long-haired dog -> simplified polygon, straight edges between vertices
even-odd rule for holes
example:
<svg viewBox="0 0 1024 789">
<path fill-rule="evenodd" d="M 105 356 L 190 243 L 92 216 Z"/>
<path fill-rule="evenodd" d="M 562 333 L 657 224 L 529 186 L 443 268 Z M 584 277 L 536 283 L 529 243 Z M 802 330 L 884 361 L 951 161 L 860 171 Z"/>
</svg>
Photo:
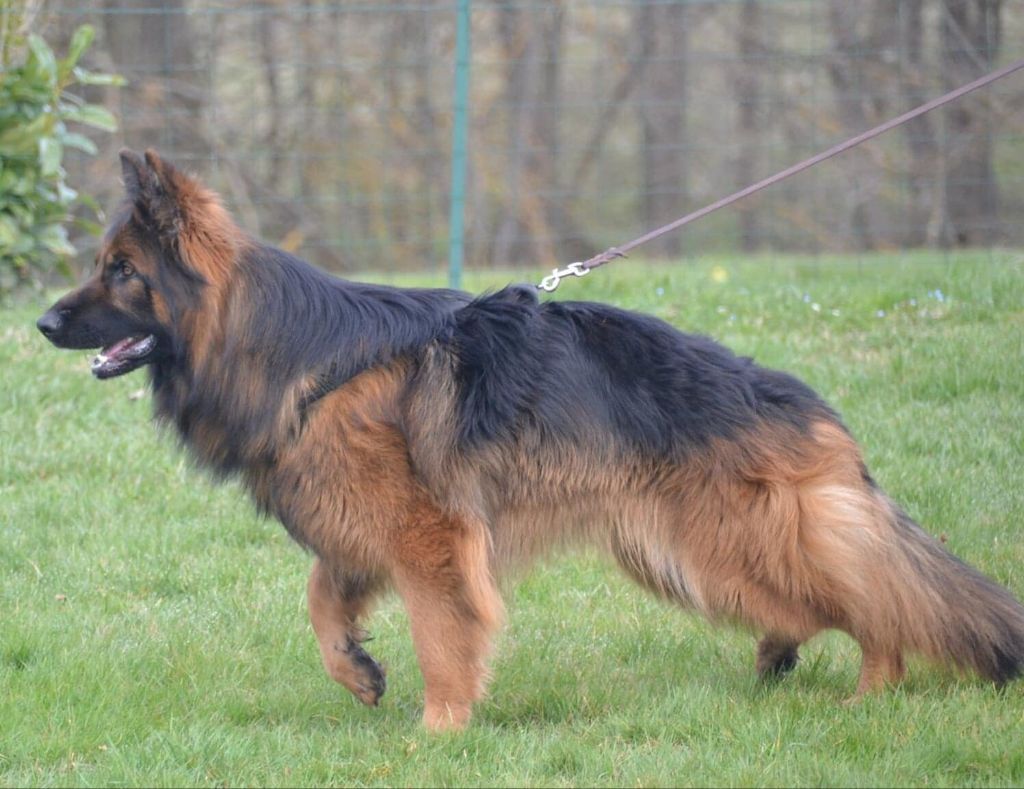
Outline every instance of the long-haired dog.
<svg viewBox="0 0 1024 789">
<path fill-rule="evenodd" d="M 316 557 L 308 585 L 309 612 L 327 672 L 367 704 L 375 705 L 386 687 L 383 672 L 363 648 L 362 621 L 374 597 L 391 586 L 408 609 L 415 649 L 425 682 L 424 724 L 431 729 L 462 728 L 484 689 L 489 646 L 503 615 L 497 583 L 503 572 L 557 546 L 587 543 L 603 548 L 644 588 L 713 619 L 739 622 L 761 633 L 755 667 L 766 677 L 793 669 L 799 645 L 823 629 L 840 628 L 858 641 L 864 654 L 857 695 L 901 679 L 908 651 L 973 671 L 1000 684 L 1019 676 L 1024 662 L 1024 609 L 1011 594 L 947 552 L 881 491 L 837 415 L 807 386 L 785 373 L 767 370 L 705 338 L 684 334 L 659 320 L 594 303 L 538 302 L 533 288 L 510 288 L 478 298 L 445 289 L 400 289 L 338 280 L 239 231 L 213 193 L 156 156 L 121 155 L 127 198 L 104 238 L 94 272 L 84 285 L 58 301 L 37 325 L 60 348 L 101 348 L 91 370 L 100 379 L 148 366 L 158 419 L 173 426 L 197 459 L 220 475 L 239 474 L 260 509 L 272 514 Z"/>
</svg>

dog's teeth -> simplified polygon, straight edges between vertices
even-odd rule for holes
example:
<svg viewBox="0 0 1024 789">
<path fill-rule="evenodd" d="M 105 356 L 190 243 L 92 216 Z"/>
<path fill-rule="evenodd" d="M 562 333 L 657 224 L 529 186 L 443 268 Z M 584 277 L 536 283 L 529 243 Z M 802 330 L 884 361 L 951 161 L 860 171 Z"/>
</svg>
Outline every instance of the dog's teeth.
<svg viewBox="0 0 1024 789">
<path fill-rule="evenodd" d="M 95 368 L 99 367 L 104 364 L 108 361 L 108 357 L 104 354 L 100 353 L 92 360 L 91 367 Z"/>
</svg>

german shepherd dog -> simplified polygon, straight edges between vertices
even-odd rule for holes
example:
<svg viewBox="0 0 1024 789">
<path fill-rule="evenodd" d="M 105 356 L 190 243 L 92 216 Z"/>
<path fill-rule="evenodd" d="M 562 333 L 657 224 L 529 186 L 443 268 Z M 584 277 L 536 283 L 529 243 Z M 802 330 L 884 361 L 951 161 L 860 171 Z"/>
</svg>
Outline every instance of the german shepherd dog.
<svg viewBox="0 0 1024 789">
<path fill-rule="evenodd" d="M 799 645 L 826 628 L 841 629 L 858 641 L 864 657 L 855 697 L 901 679 L 907 652 L 970 670 L 1001 685 L 1019 675 L 1024 665 L 1024 608 L 1005 590 L 950 554 L 885 495 L 869 474 L 857 445 L 834 411 L 803 383 L 652 318 L 596 303 L 540 301 L 531 287 L 512 287 L 477 298 L 452 290 L 391 288 L 336 279 L 239 231 L 213 192 L 155 155 L 120 154 L 127 197 L 107 232 L 90 279 L 43 314 L 37 327 L 59 348 L 100 348 L 91 370 L 101 380 L 148 366 L 158 420 L 171 424 L 200 463 L 220 475 L 240 475 L 261 510 L 274 515 L 315 557 L 308 585 L 309 612 L 327 673 L 367 704 L 376 705 L 385 688 L 384 672 L 364 649 L 362 621 L 374 597 L 392 587 L 406 606 L 425 687 L 424 725 L 433 730 L 464 727 L 484 689 L 489 646 L 502 619 L 500 576 L 557 547 L 588 542 L 608 552 L 627 574 L 652 592 L 718 621 L 738 622 L 761 634 L 755 668 L 767 678 L 794 668 Z"/>
</svg>

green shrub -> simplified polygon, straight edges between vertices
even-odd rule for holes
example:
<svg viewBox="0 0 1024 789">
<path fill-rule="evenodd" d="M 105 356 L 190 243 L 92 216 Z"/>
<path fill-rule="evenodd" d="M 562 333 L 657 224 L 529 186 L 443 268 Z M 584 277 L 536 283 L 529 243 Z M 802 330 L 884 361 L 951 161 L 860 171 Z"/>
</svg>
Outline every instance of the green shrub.
<svg viewBox="0 0 1024 789">
<path fill-rule="evenodd" d="M 50 272 L 69 274 L 67 260 L 76 251 L 68 239 L 65 225 L 77 204 L 93 205 L 91 201 L 68 186 L 62 162 L 66 149 L 73 148 L 93 155 L 98 151 L 91 139 L 68 128 L 70 123 L 110 132 L 116 130 L 116 120 L 109 111 L 67 92 L 76 85 L 123 85 L 120 76 L 90 72 L 76 65 L 93 40 L 94 29 L 85 24 L 74 33 L 66 58 L 60 59 L 39 35 L 29 34 L 21 47 L 12 47 L 10 41 L 3 42 L 4 61 L 0 70 L 0 297 L 27 287 L 38 287 Z M 95 223 L 82 221 L 82 225 L 94 233 L 99 229 Z"/>
</svg>

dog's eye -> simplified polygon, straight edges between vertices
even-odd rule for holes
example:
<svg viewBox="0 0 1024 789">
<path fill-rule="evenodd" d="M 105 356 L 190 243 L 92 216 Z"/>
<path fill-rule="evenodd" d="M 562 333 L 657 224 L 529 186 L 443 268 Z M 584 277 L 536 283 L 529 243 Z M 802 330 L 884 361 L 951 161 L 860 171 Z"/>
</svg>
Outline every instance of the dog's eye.
<svg viewBox="0 0 1024 789">
<path fill-rule="evenodd" d="M 117 262 L 115 265 L 115 270 L 118 276 L 122 279 L 128 279 L 135 275 L 135 269 L 130 262 L 123 260 Z"/>
</svg>

